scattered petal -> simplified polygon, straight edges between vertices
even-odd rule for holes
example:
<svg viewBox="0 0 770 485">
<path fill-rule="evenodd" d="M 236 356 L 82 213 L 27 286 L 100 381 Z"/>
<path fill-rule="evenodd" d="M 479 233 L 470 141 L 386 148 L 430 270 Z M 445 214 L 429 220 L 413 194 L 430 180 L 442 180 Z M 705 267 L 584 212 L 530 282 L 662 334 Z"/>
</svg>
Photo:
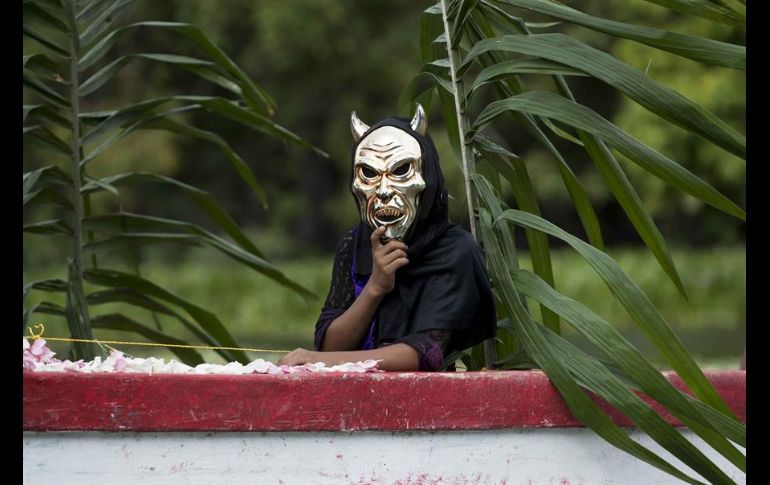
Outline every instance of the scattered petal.
<svg viewBox="0 0 770 485">
<path fill-rule="evenodd" d="M 333 366 L 327 366 L 323 362 L 311 363 L 295 366 L 278 365 L 262 359 L 257 359 L 246 365 L 236 362 L 231 362 L 223 365 L 205 363 L 192 367 L 173 360 L 169 362 L 156 358 L 128 358 L 120 351 L 113 349 L 104 361 L 101 356 L 96 356 L 92 361 L 84 362 L 82 359 L 74 362 L 67 360 L 62 361 L 55 358 L 55 353 L 48 348 L 44 339 L 38 338 L 31 344 L 23 337 L 23 369 L 32 371 L 65 372 L 81 372 L 85 373 L 102 372 L 185 374 L 226 374 L 230 375 L 247 374 L 268 374 L 272 375 L 283 374 L 339 372 L 383 372 L 377 368 L 379 361 L 371 360 L 345 363 Z"/>
</svg>

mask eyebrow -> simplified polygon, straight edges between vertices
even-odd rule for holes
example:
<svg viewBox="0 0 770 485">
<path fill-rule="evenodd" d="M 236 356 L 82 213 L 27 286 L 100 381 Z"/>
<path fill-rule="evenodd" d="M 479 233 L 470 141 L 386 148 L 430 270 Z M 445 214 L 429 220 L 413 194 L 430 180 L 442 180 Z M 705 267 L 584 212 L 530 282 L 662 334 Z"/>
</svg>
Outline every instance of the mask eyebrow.
<svg viewBox="0 0 770 485">
<path fill-rule="evenodd" d="M 380 169 L 378 168 L 368 160 L 357 160 L 354 164 L 354 168 L 364 167 L 372 170 L 379 173 Z"/>
<path fill-rule="evenodd" d="M 401 165 L 408 163 L 416 163 L 418 159 L 412 155 L 406 154 L 402 157 L 398 158 L 392 160 L 387 163 L 386 168 L 388 171 L 392 171 L 393 169 L 397 168 Z"/>
<path fill-rule="evenodd" d="M 358 154 L 361 157 L 368 157 L 377 159 L 384 163 L 399 152 L 402 147 L 390 144 L 386 146 L 372 145 L 360 148 Z"/>
</svg>

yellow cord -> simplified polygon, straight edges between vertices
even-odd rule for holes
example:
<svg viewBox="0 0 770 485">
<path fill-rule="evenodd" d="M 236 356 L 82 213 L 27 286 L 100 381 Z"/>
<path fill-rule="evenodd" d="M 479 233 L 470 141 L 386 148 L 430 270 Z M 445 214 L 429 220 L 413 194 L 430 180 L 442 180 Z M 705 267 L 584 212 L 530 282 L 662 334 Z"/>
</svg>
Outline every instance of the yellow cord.
<svg viewBox="0 0 770 485">
<path fill-rule="evenodd" d="M 139 342 L 105 340 L 87 339 L 61 338 L 55 337 L 45 337 L 46 340 L 51 341 L 78 342 L 104 344 L 144 346 L 197 349 L 218 350 L 235 350 L 257 352 L 284 353 L 291 352 L 286 350 L 263 349 L 236 347 L 204 346 L 194 345 L 171 344 L 161 343 Z M 43 323 L 28 327 L 29 337 L 35 340 L 42 338 L 45 328 Z M 38 333 L 33 333 L 32 326 L 40 329 Z"/>
</svg>

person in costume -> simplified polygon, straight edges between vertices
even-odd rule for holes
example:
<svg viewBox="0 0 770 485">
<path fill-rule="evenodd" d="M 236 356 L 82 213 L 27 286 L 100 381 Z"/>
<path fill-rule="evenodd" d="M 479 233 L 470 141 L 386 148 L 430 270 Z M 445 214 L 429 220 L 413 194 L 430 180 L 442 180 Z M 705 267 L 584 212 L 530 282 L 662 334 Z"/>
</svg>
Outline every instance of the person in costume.
<svg viewBox="0 0 770 485">
<path fill-rule="evenodd" d="M 352 151 L 351 189 L 360 210 L 360 223 L 348 232 L 337 245 L 331 286 L 315 328 L 315 350 L 296 349 L 280 360 L 279 364 L 298 365 L 310 362 L 323 362 L 329 365 L 373 359 L 381 360 L 378 368 L 390 371 L 438 371 L 448 353 L 467 348 L 495 335 L 496 319 L 494 302 L 481 248 L 467 231 L 449 222 L 447 193 L 437 151 L 427 131 L 427 118 L 419 103 L 412 119 L 396 117 L 386 118 L 370 127 L 351 113 L 351 128 L 355 141 Z"/>
</svg>

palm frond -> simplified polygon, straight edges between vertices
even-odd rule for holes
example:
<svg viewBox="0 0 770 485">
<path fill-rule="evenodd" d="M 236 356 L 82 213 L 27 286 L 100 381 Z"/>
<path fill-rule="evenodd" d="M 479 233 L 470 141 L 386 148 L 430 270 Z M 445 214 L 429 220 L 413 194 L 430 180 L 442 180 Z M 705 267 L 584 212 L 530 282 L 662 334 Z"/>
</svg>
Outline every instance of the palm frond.
<svg viewBox="0 0 770 485">
<path fill-rule="evenodd" d="M 737 421 L 653 303 L 605 252 L 597 216 L 577 177 L 547 135 L 548 131 L 571 142 L 586 153 L 642 239 L 683 296 L 687 296 L 665 240 L 616 157 L 617 153 L 669 185 L 739 219 L 745 219 L 745 210 L 688 169 L 632 136 L 575 99 L 567 83 L 576 76 L 596 78 L 672 125 L 676 125 L 740 157 L 745 157 L 745 137 L 711 112 L 672 89 L 653 80 L 609 54 L 560 33 L 548 33 L 555 23 L 539 23 L 535 35 L 526 15 L 532 12 L 619 38 L 628 39 L 709 65 L 745 70 L 745 47 L 596 17 L 549 0 L 484 0 L 437 3 L 424 11 L 419 37 L 424 69 L 402 95 L 407 102 L 438 92 L 448 136 L 458 153 L 467 160 L 464 176 L 474 189 L 467 196 L 469 207 L 476 207 L 469 221 L 485 251 L 496 297 L 500 303 L 496 361 L 502 368 L 538 367 L 546 372 L 576 417 L 614 446 L 688 483 L 731 483 L 729 476 L 669 425 L 635 393 L 641 391 L 652 397 L 737 468 L 745 472 L 745 456 L 731 441 L 745 447 L 745 426 Z M 679 392 L 639 351 L 585 305 L 565 297 L 555 289 L 548 237 L 557 237 L 581 254 L 696 397 Z M 504 119 L 519 124 L 553 156 L 590 242 L 584 241 L 543 219 L 526 160 L 503 147 L 498 132 L 486 134 Z M 690 477 L 664 458 L 628 439 L 586 394 L 595 393 L 632 420 L 635 425 L 703 478 Z M 654 2 L 684 12 L 741 27 L 745 19 L 736 11 L 717 2 L 683 2 L 668 0 Z M 601 360 L 580 350 L 560 336 L 560 322 L 573 327 L 604 356 Z M 515 227 L 524 229 L 533 263 L 533 272 L 521 270 L 512 236 Z M 520 79 L 521 75 L 550 77 L 559 93 L 527 89 Z M 480 346 L 453 355 L 472 368 L 478 368 Z M 501 179 L 509 183 L 517 209 L 509 208 L 502 198 Z M 542 306 L 542 321 L 537 321 L 526 305 L 528 297 Z"/>
<path fill-rule="evenodd" d="M 154 172 L 135 172 L 94 177 L 88 173 L 117 142 L 145 130 L 160 130 L 213 143 L 266 209 L 267 197 L 251 168 L 221 135 L 211 130 L 190 124 L 179 116 L 193 112 L 205 112 L 233 121 L 264 135 L 311 149 L 324 158 L 329 156 L 272 119 L 276 106 L 274 100 L 198 27 L 187 23 L 144 21 L 121 26 L 121 15 L 133 0 L 50 1 L 32 0 L 24 1 L 24 35 L 37 43 L 45 51 L 23 56 L 23 83 L 33 102 L 23 105 L 23 135 L 25 142 L 56 157 L 56 162 L 24 174 L 23 197 L 24 207 L 50 203 L 58 211 L 54 217 L 24 222 L 23 231 L 41 237 L 68 237 L 74 248 L 66 281 L 30 282 L 24 289 L 25 298 L 30 290 L 66 292 L 67 304 L 61 310 L 50 304 L 35 304 L 24 311 L 24 326 L 32 313 L 39 312 L 65 316 L 73 338 L 91 339 L 93 328 L 131 331 L 153 340 L 170 341 L 168 337 L 118 313 L 91 318 L 88 306 L 108 302 L 136 306 L 177 319 L 200 340 L 209 345 L 238 346 L 222 322 L 215 315 L 176 294 L 135 275 L 111 270 L 98 262 L 106 250 L 159 243 L 191 244 L 207 246 L 287 287 L 305 299 L 316 296 L 286 276 L 268 260 L 209 192 Z M 135 62 L 153 62 L 166 69 L 181 70 L 224 89 L 232 97 L 214 97 L 180 93 L 161 98 L 143 100 L 96 113 L 82 109 L 99 90 L 115 82 L 117 73 Z M 104 192 L 120 200 L 122 192 L 149 182 L 162 184 L 182 192 L 208 216 L 227 238 L 189 222 L 122 212 L 92 213 L 91 195 Z M 146 29 L 158 30 L 197 48 L 201 55 L 195 57 L 167 52 L 132 52 L 109 56 L 124 36 L 136 35 Z M 89 344 L 79 343 L 74 346 L 74 357 L 91 358 L 94 352 Z M 220 352 L 224 359 L 246 361 L 246 354 L 236 351 Z M 195 352 L 178 352 L 179 357 L 191 364 L 202 361 Z M 179 306 L 190 316 L 188 320 L 156 300 Z M 106 288 L 86 295 L 84 281 Z"/>
</svg>

